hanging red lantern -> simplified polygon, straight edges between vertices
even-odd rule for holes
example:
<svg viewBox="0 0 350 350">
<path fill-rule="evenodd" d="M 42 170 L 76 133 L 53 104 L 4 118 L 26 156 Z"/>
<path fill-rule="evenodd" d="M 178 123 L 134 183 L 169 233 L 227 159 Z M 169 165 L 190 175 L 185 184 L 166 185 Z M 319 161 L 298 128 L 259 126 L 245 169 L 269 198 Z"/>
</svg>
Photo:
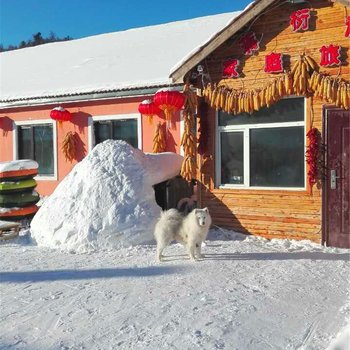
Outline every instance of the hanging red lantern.
<svg viewBox="0 0 350 350">
<path fill-rule="evenodd" d="M 154 97 L 154 102 L 160 109 L 164 111 L 167 122 L 171 122 L 172 119 L 175 112 L 179 110 L 183 107 L 185 100 L 185 95 L 178 91 L 169 89 L 162 89 L 157 91 Z"/>
<path fill-rule="evenodd" d="M 160 116 L 161 111 L 160 109 L 153 101 L 149 100 L 144 100 L 139 104 L 138 111 L 139 111 L 141 115 L 145 115 L 149 124 L 152 124 L 153 118 L 156 115 Z"/>
<path fill-rule="evenodd" d="M 50 117 L 55 120 L 59 122 L 69 121 L 73 118 L 72 117 L 71 113 L 63 108 L 64 107 L 58 106 L 60 107 L 55 107 L 50 113 Z"/>
</svg>

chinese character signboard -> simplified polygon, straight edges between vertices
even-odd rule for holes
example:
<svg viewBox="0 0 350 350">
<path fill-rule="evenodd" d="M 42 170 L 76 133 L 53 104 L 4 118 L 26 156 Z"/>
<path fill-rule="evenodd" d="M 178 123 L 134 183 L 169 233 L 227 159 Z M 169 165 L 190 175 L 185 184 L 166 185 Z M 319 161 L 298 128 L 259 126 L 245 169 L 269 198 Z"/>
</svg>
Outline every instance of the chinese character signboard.
<svg viewBox="0 0 350 350">
<path fill-rule="evenodd" d="M 238 59 L 231 59 L 224 62 L 223 77 L 226 78 L 239 77 L 239 72 L 237 71 L 239 64 L 240 63 Z"/>
<path fill-rule="evenodd" d="M 319 51 L 321 52 L 321 56 L 320 65 L 324 67 L 334 66 L 338 66 L 341 64 L 340 57 L 340 46 L 330 44 L 329 46 L 322 46 L 320 50 Z"/>
<path fill-rule="evenodd" d="M 245 35 L 241 38 L 239 42 L 245 55 L 252 55 L 254 52 L 259 50 L 259 41 L 257 40 L 254 32 L 249 32 L 249 33 Z"/>
<path fill-rule="evenodd" d="M 283 55 L 280 53 L 272 53 L 270 54 L 265 56 L 265 67 L 264 71 L 267 73 L 278 73 L 283 72 Z"/>
<path fill-rule="evenodd" d="M 307 8 L 305 9 L 298 10 L 292 13 L 290 17 L 290 24 L 292 27 L 293 32 L 310 30 L 309 29 L 310 9 Z"/>
</svg>

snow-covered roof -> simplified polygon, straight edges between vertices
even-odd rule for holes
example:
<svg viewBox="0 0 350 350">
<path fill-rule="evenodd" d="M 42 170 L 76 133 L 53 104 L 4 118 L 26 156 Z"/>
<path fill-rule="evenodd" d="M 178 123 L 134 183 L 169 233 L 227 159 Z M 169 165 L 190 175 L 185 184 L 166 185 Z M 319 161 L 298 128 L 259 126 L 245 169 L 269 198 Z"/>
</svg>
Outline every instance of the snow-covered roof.
<svg viewBox="0 0 350 350">
<path fill-rule="evenodd" d="M 169 73 L 171 69 L 194 49 L 199 46 L 215 33 L 222 29 L 234 17 L 238 16 L 240 12 L 227 13 L 158 25 L 93 36 L 70 41 L 47 44 L 29 48 L 0 53 L 0 102 L 92 93 L 170 85 Z"/>
</svg>

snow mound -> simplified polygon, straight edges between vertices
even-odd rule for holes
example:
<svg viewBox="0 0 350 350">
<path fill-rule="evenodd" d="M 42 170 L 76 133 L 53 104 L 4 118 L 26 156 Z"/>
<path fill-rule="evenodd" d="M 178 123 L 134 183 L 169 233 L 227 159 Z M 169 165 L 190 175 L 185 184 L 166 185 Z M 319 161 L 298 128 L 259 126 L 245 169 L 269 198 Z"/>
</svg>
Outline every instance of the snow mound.
<svg viewBox="0 0 350 350">
<path fill-rule="evenodd" d="M 153 185 L 175 176 L 179 173 L 183 157 L 174 153 L 146 154 L 123 141 L 107 140 L 94 148 L 84 160 L 77 164 L 58 186 L 52 195 L 47 198 L 31 222 L 31 233 L 38 245 L 80 253 L 95 250 L 114 248 L 125 246 L 148 243 L 153 239 L 153 229 L 160 212 L 160 208 L 156 203 Z"/>
</svg>

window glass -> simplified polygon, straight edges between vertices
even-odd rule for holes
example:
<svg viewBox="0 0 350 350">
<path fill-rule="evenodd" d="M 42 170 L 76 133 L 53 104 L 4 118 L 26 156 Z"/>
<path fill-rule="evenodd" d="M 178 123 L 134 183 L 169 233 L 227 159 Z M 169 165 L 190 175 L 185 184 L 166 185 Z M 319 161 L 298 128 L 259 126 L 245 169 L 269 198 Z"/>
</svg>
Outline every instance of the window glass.
<svg viewBox="0 0 350 350">
<path fill-rule="evenodd" d="M 127 142 L 131 145 L 136 148 L 138 147 L 138 142 L 137 123 L 137 119 L 125 119 L 121 120 L 114 120 L 113 123 L 113 138 L 123 140 Z"/>
<path fill-rule="evenodd" d="M 250 186 L 288 187 L 304 187 L 304 127 L 289 127 L 287 128 L 273 128 L 251 129 L 250 132 Z"/>
<path fill-rule="evenodd" d="M 39 174 L 44 175 L 54 175 L 54 162 L 53 139 L 53 129 L 51 125 L 39 125 L 34 127 L 34 155 L 35 155 L 34 159 L 38 162 L 39 166 Z"/>
<path fill-rule="evenodd" d="M 221 134 L 221 183 L 232 184 L 243 184 L 244 180 L 243 153 L 243 132 L 228 132 Z"/>
<path fill-rule="evenodd" d="M 109 122 L 104 122 L 100 121 L 102 122 L 96 122 L 94 123 L 95 137 L 95 144 L 98 144 L 108 139 L 110 139 L 112 138 L 111 131 L 111 123 Z"/>
<path fill-rule="evenodd" d="M 40 175 L 54 175 L 54 155 L 53 132 L 53 126 L 50 124 L 43 124 L 41 125 L 27 125 L 18 127 L 18 155 L 19 159 L 32 159 L 38 162 L 39 166 L 38 173 Z"/>
<path fill-rule="evenodd" d="M 32 140 L 32 127 L 30 126 L 22 126 L 18 128 L 18 153 L 19 159 L 33 159 Z"/>
<path fill-rule="evenodd" d="M 304 98 L 290 98 L 288 99 L 283 99 L 268 108 L 263 108 L 256 112 L 251 115 L 244 113 L 234 116 L 230 114 L 219 111 L 219 126 L 237 125 L 250 124 L 255 124 L 289 122 L 295 122 L 304 120 Z"/>
<path fill-rule="evenodd" d="M 95 138 L 95 144 L 100 143 L 108 139 L 123 140 L 127 142 L 131 145 L 136 148 L 138 147 L 138 140 L 137 119 L 117 119 L 119 120 L 100 121 L 94 122 Z"/>
</svg>

